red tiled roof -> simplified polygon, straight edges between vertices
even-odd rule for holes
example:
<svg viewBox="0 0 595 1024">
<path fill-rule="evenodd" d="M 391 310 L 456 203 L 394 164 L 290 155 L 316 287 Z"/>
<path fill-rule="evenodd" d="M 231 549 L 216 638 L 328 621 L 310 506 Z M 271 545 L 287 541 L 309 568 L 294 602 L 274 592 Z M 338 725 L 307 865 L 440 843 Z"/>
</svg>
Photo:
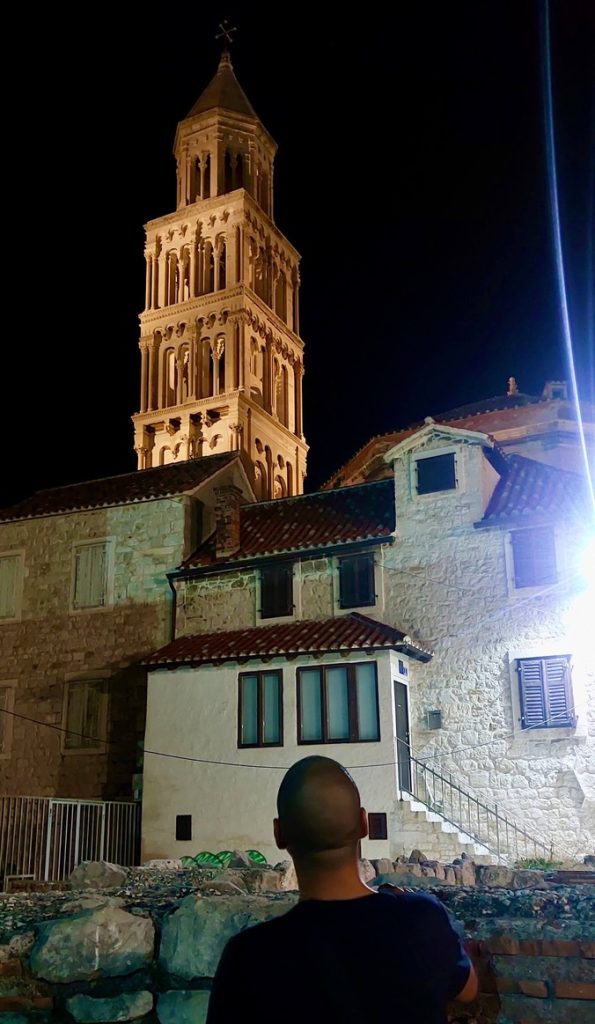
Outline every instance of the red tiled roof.
<svg viewBox="0 0 595 1024">
<path fill-rule="evenodd" d="M 583 515 L 588 509 L 586 490 L 580 476 L 515 454 L 506 457 L 504 472 L 496 487 L 481 521 L 478 525 L 489 525 L 535 515 Z"/>
<path fill-rule="evenodd" d="M 385 648 L 398 650 L 422 661 L 428 661 L 432 655 L 399 630 L 357 613 L 319 620 L 309 620 L 237 630 L 198 634 L 179 638 L 160 649 L 143 663 L 153 668 L 181 665 L 196 665 L 208 663 L 277 656 L 295 656 L 299 654 Z"/>
<path fill-rule="evenodd" d="M 240 508 L 240 548 L 233 557 L 234 561 L 265 555 L 312 549 L 391 536 L 395 528 L 395 505 L 393 480 L 389 480 L 295 497 L 246 505 Z M 216 563 L 214 537 L 210 537 L 184 564 L 184 568 L 210 565 Z"/>
<path fill-rule="evenodd" d="M 15 505 L 0 510 L 0 522 L 38 517 L 144 501 L 183 493 L 194 489 L 219 470 L 240 456 L 236 452 L 214 455 L 170 465 L 41 491 Z"/>
</svg>

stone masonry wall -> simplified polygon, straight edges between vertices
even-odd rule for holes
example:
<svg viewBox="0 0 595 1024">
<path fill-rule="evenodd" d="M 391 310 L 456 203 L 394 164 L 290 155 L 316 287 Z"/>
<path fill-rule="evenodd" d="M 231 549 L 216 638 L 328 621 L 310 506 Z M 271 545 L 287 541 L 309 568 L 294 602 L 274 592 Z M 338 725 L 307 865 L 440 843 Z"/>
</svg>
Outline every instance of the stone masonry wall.
<svg viewBox="0 0 595 1024">
<path fill-rule="evenodd" d="M 129 798 L 138 755 L 137 744 L 143 738 L 146 696 L 146 674 L 136 663 L 169 639 L 171 596 L 164 573 L 178 565 L 187 548 L 191 507 L 188 498 L 163 500 L 0 525 L 0 551 L 25 550 L 21 621 L 0 624 L 0 685 L 13 688 L 15 714 L 25 716 L 9 721 L 8 753 L 0 759 L 1 775 L 0 794 L 94 798 Z M 65 683 L 92 678 L 109 679 L 108 729 L 109 753 L 64 751 L 62 734 L 46 725 L 63 726 Z M 70 610 L 74 543 L 92 539 L 114 538 L 113 603 L 104 608 L 74 612 Z M 46 723 L 40 726 L 25 720 L 29 718 Z"/>
<path fill-rule="evenodd" d="M 51 1024 L 55 1022 L 140 1019 L 147 1024 L 201 1024 L 205 1020 L 210 986 L 225 942 L 240 929 L 281 914 L 293 906 L 298 894 L 285 890 L 292 878 L 285 868 L 239 868 L 217 875 L 211 870 L 192 871 L 137 869 L 126 874 L 111 889 L 62 891 L 0 898 L 0 1013 L 7 1024 Z M 549 889 L 461 888 L 442 884 L 435 879 L 413 879 L 413 883 L 430 890 L 449 908 L 466 934 L 466 943 L 480 975 L 480 996 L 474 1004 L 450 1006 L 450 1024 L 587 1024 L 592 1021 L 595 996 L 595 906 L 593 886 L 554 887 Z M 378 885 L 386 876 L 371 879 Z"/>
</svg>

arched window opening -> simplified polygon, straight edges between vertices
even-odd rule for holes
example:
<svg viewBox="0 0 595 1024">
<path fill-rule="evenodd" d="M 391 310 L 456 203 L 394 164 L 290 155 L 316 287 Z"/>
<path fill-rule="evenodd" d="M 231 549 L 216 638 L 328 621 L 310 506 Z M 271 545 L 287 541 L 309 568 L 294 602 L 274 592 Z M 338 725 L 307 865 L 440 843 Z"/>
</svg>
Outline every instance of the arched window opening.
<svg viewBox="0 0 595 1024">
<path fill-rule="evenodd" d="M 180 358 L 182 373 L 182 401 L 187 401 L 190 396 L 190 354 L 188 346 L 184 345 L 181 349 Z"/>
<path fill-rule="evenodd" d="M 176 404 L 177 382 L 177 365 L 176 354 L 173 348 L 166 349 L 165 358 L 165 406 L 172 406 Z"/>
<path fill-rule="evenodd" d="M 281 498 L 286 497 L 287 491 L 285 482 L 281 476 L 277 475 L 274 482 L 274 498 Z"/>
<path fill-rule="evenodd" d="M 287 283 L 285 275 L 282 270 L 280 271 L 277 279 L 275 301 L 275 310 L 278 316 L 282 318 L 286 323 L 287 317 Z"/>
<path fill-rule="evenodd" d="M 173 304 L 177 301 L 176 300 L 177 274 L 177 255 L 173 250 L 167 254 L 167 283 L 166 305 Z"/>
<path fill-rule="evenodd" d="M 238 153 L 236 158 L 235 179 L 235 187 L 240 188 L 244 187 L 244 158 L 242 153 Z"/>
<path fill-rule="evenodd" d="M 232 155 L 229 150 L 226 149 L 224 159 L 224 189 L 225 193 L 231 192 L 233 189 L 233 172 Z"/>
<path fill-rule="evenodd" d="M 267 172 L 263 171 L 261 174 L 261 197 L 260 204 L 265 213 L 269 215 L 269 177 Z"/>
<path fill-rule="evenodd" d="M 257 500 L 262 500 L 267 497 L 266 490 L 266 470 L 264 466 L 261 462 L 257 461 L 254 467 L 254 490 Z"/>
<path fill-rule="evenodd" d="M 206 338 L 202 340 L 201 359 L 201 368 L 200 397 L 211 397 L 213 393 L 212 386 L 212 358 L 210 338 Z"/>
<path fill-rule="evenodd" d="M 215 258 L 212 243 L 208 241 L 205 244 L 205 293 L 209 293 L 215 291 Z"/>
<path fill-rule="evenodd" d="M 218 290 L 225 289 L 226 285 L 226 245 L 225 241 L 222 241 L 219 246 L 217 254 L 217 284 L 216 286 Z"/>
<path fill-rule="evenodd" d="M 286 466 L 287 472 L 287 491 L 289 497 L 294 495 L 293 469 L 291 462 L 287 462 Z"/>
<path fill-rule="evenodd" d="M 250 342 L 251 362 L 251 374 L 255 377 L 259 376 L 258 370 L 259 364 L 259 347 L 256 338 L 252 337 Z"/>
<path fill-rule="evenodd" d="M 201 186 L 201 169 L 200 158 L 195 158 L 193 166 L 193 173 L 192 194 L 194 201 L 198 200 L 202 197 Z"/>
<path fill-rule="evenodd" d="M 266 257 L 264 248 L 261 247 L 258 252 L 255 269 L 256 274 L 255 287 L 256 294 L 264 301 L 266 301 Z"/>
<path fill-rule="evenodd" d="M 211 161 L 210 154 L 206 154 L 204 158 L 204 174 L 202 196 L 203 199 L 208 199 L 211 195 Z"/>
<path fill-rule="evenodd" d="M 277 389 L 276 402 L 277 414 L 281 423 L 288 427 L 288 373 L 286 365 L 282 365 L 278 371 L 276 369 L 276 379 Z"/>
</svg>

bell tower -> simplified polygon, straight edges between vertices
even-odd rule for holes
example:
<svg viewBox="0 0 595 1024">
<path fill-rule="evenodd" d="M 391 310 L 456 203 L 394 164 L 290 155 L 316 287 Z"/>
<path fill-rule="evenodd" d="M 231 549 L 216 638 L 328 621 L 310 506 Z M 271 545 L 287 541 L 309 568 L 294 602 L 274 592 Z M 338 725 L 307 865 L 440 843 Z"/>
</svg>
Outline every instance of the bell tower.
<svg viewBox="0 0 595 1024">
<path fill-rule="evenodd" d="M 303 343 L 299 335 L 299 254 L 275 226 L 273 214 L 273 179 L 276 144 L 256 114 L 234 74 L 229 51 L 223 51 L 216 74 L 177 129 L 174 146 L 177 168 L 177 210 L 145 225 L 146 294 L 144 311 L 140 316 L 141 383 L 139 412 L 133 416 L 138 467 L 142 469 L 226 451 L 243 451 L 257 497 L 264 499 L 299 494 L 303 491 L 307 452 L 302 421 Z"/>
</svg>

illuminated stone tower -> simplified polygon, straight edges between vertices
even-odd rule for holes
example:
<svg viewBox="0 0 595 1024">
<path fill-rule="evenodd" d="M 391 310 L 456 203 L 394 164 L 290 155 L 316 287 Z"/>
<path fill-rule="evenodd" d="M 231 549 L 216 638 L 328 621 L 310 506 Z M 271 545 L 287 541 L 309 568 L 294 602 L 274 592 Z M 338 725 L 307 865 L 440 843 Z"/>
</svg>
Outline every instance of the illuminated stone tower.
<svg viewBox="0 0 595 1024">
<path fill-rule="evenodd" d="M 302 493 L 307 451 L 302 423 L 303 342 L 299 335 L 299 255 L 276 227 L 273 217 L 273 176 L 276 145 L 254 111 L 235 76 L 228 51 L 223 52 L 216 74 L 177 130 L 174 147 L 177 164 L 177 211 L 146 224 L 146 302 L 140 321 L 141 376 L 140 411 L 133 417 L 138 468 L 147 468 L 219 452 L 241 449 L 251 470 L 256 496 L 266 498 Z"/>
</svg>

